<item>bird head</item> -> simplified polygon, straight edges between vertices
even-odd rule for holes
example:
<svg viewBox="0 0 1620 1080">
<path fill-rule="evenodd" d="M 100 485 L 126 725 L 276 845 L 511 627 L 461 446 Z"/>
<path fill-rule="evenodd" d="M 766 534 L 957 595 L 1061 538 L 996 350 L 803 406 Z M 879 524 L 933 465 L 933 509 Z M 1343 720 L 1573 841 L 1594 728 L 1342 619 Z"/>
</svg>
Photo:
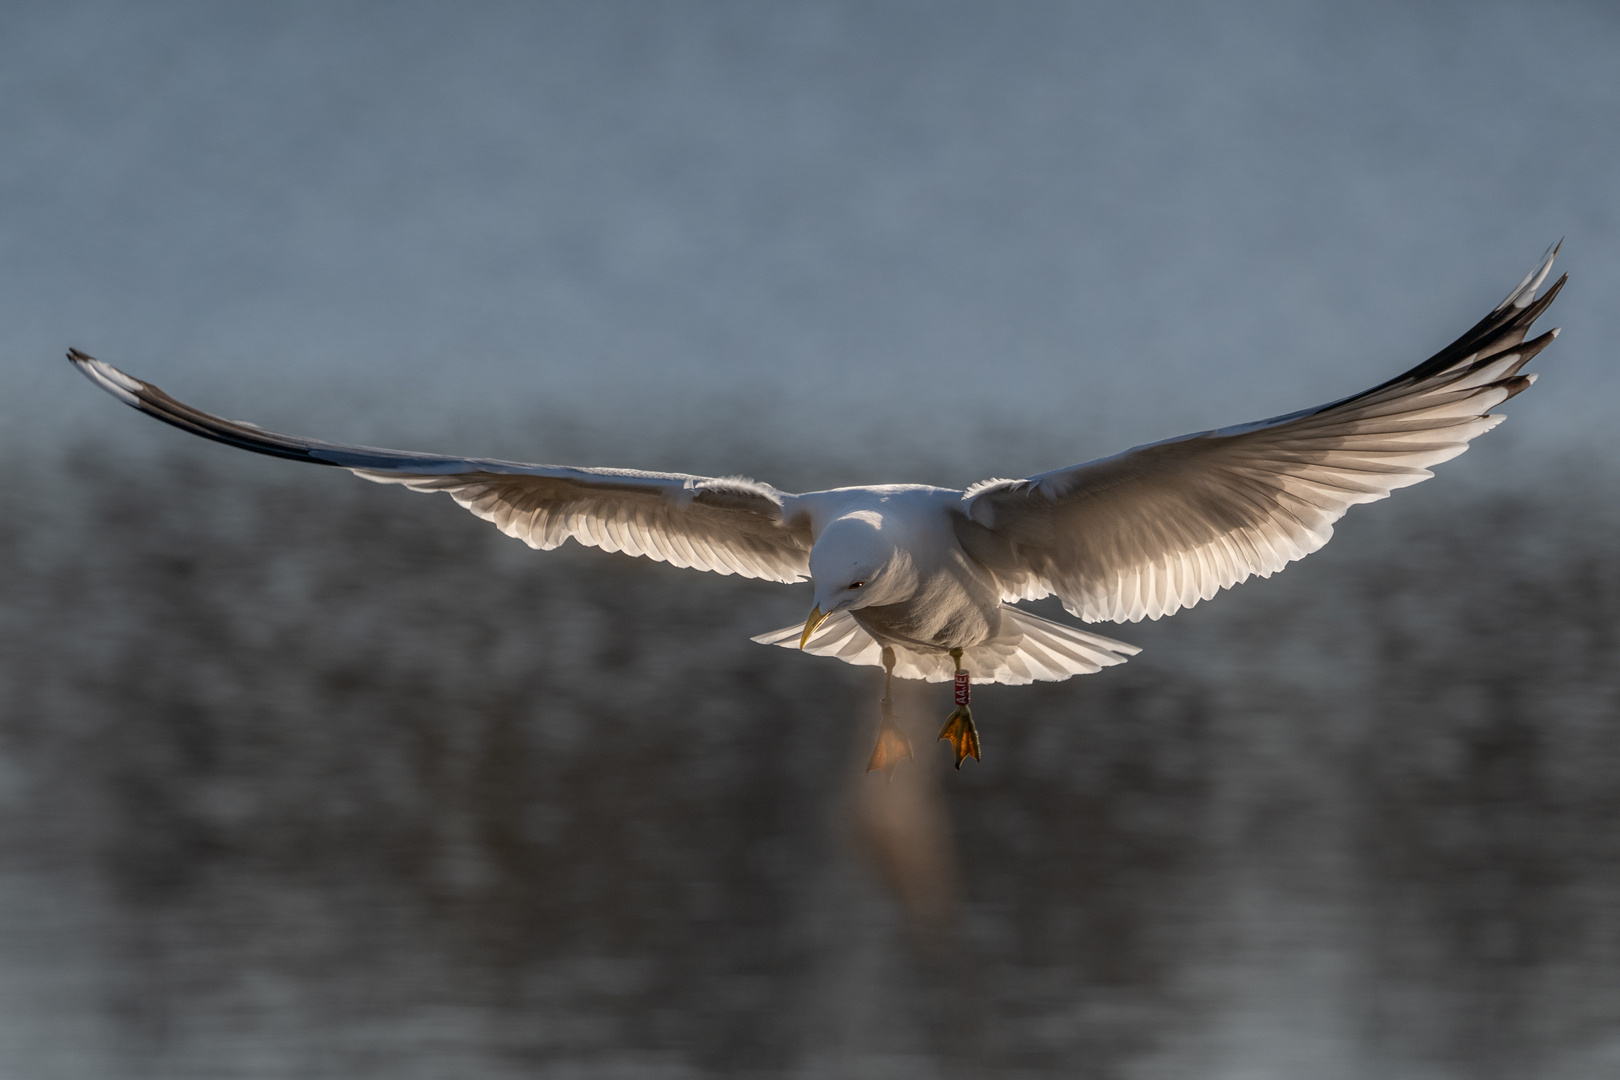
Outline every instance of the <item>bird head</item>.
<svg viewBox="0 0 1620 1080">
<path fill-rule="evenodd" d="M 808 558 L 815 594 L 815 603 L 800 640 L 801 649 L 822 620 L 839 611 L 902 601 L 915 584 L 908 555 L 895 538 L 885 533 L 882 515 L 865 509 L 836 519 L 820 532 Z"/>
</svg>

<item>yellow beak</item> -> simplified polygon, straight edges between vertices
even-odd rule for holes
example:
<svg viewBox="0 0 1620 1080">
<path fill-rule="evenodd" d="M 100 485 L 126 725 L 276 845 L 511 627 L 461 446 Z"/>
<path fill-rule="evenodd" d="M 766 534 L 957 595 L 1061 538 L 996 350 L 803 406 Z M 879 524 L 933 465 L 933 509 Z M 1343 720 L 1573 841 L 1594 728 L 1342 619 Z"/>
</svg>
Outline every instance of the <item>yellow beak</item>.
<svg viewBox="0 0 1620 1080">
<path fill-rule="evenodd" d="M 827 617 L 817 605 L 813 607 L 805 622 L 799 645 L 802 650 L 816 629 Z"/>
</svg>

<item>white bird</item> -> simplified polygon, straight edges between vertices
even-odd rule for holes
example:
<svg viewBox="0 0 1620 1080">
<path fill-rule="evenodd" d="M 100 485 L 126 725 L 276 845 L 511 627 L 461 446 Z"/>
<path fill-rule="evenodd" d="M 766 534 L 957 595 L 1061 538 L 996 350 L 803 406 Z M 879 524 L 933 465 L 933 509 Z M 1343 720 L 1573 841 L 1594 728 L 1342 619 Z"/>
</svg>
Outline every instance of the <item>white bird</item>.
<svg viewBox="0 0 1620 1080">
<path fill-rule="evenodd" d="M 1140 446 L 1116 456 L 1020 479 L 992 479 L 961 490 L 902 483 L 791 494 L 750 479 L 467 459 L 336 444 L 283 435 L 204 413 L 76 349 L 67 356 L 95 384 L 142 412 L 203 437 L 259 453 L 347 469 L 364 479 L 447 495 L 535 549 L 552 549 L 567 540 L 686 567 L 784 582 L 813 581 L 813 606 L 806 621 L 753 639 L 885 668 L 888 677 L 956 682 L 956 707 L 941 733 L 961 761 L 980 752 L 969 706 L 969 681 L 1019 684 L 1096 672 L 1139 652 L 1135 646 L 1029 614 L 1013 604 L 1056 594 L 1068 612 L 1086 622 L 1159 619 L 1256 575 L 1266 577 L 1323 546 L 1347 509 L 1431 477 L 1429 467 L 1456 456 L 1503 418 L 1488 411 L 1533 384 L 1521 370 L 1559 331 L 1524 340 L 1568 276 L 1536 298 L 1557 254 L 1557 245 L 1506 299 L 1456 341 L 1419 365 L 1361 394 L 1284 416 Z M 892 718 L 886 682 L 879 737 L 868 767 L 890 771 L 912 748 Z"/>
</svg>

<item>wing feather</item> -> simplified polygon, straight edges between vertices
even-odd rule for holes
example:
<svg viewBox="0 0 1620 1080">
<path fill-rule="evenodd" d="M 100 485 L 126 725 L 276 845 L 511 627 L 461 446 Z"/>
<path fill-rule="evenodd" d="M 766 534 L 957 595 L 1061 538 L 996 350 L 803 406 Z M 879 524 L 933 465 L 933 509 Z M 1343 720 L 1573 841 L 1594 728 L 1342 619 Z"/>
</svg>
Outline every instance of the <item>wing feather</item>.
<svg viewBox="0 0 1620 1080">
<path fill-rule="evenodd" d="M 958 526 L 963 544 L 999 578 L 1006 601 L 1057 594 L 1070 612 L 1087 621 L 1134 621 L 1168 615 L 1256 575 L 1267 576 L 1323 546 L 1333 536 L 1333 524 L 1353 505 L 1379 500 L 1432 476 L 1431 467 L 1461 454 L 1472 440 L 1502 421 L 1489 411 L 1533 384 L 1534 377 L 1519 372 L 1556 337 L 1557 329 L 1526 341 L 1530 327 L 1549 306 L 1567 280 L 1561 276 L 1540 298 L 1536 296 L 1557 252 L 1556 245 L 1512 293 L 1466 334 L 1418 366 L 1357 396 L 1279 417 L 1139 447 L 1117 456 L 1020 480 L 984 481 L 964 494 L 967 526 Z"/>
<path fill-rule="evenodd" d="M 156 387 L 76 350 L 68 358 L 93 383 L 140 411 L 195 435 L 258 453 L 346 469 L 366 479 L 426 492 L 442 491 L 477 516 L 538 549 L 553 549 L 571 537 L 585 545 L 716 572 L 792 583 L 807 577 L 811 536 L 808 516 L 794 511 L 795 496 L 743 477 L 710 478 L 685 474 L 525 464 L 485 459 L 465 459 L 329 443 L 266 431 L 244 422 L 227 420 L 183 404 Z"/>
</svg>

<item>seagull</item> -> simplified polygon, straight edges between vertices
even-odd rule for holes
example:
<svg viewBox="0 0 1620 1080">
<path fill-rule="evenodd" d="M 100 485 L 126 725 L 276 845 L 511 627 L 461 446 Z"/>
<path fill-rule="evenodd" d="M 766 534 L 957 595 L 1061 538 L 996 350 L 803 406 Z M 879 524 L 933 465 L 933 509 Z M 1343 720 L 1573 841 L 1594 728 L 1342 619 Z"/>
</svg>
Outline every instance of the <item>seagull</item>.
<svg viewBox="0 0 1620 1080">
<path fill-rule="evenodd" d="M 955 704 L 938 737 L 951 745 L 957 768 L 981 749 L 970 706 L 972 684 L 1059 681 L 1121 663 L 1141 650 L 1132 645 L 1032 614 L 1014 605 L 1056 594 L 1067 612 L 1085 623 L 1158 620 L 1257 575 L 1264 578 L 1325 545 L 1345 511 L 1431 477 L 1429 467 L 1452 458 L 1504 418 L 1489 411 L 1529 387 L 1536 375 L 1519 373 L 1559 332 L 1524 339 L 1568 279 L 1565 274 L 1537 299 L 1559 249 L 1556 244 L 1508 297 L 1459 339 L 1420 364 L 1362 393 L 1286 415 L 1142 445 L 1117 455 L 1020 479 L 987 479 L 962 490 L 915 484 L 860 486 L 793 494 L 745 477 L 531 464 L 350 446 L 279 434 L 207 413 L 74 348 L 67 357 L 92 382 L 131 407 L 192 434 L 257 453 L 348 470 L 366 480 L 450 495 L 458 504 L 536 549 L 550 550 L 567 541 L 715 573 L 813 585 L 813 606 L 804 621 L 752 639 L 886 671 L 878 737 L 867 768 L 888 773 L 915 752 L 894 718 L 890 695 L 893 677 L 954 683 Z"/>
</svg>

